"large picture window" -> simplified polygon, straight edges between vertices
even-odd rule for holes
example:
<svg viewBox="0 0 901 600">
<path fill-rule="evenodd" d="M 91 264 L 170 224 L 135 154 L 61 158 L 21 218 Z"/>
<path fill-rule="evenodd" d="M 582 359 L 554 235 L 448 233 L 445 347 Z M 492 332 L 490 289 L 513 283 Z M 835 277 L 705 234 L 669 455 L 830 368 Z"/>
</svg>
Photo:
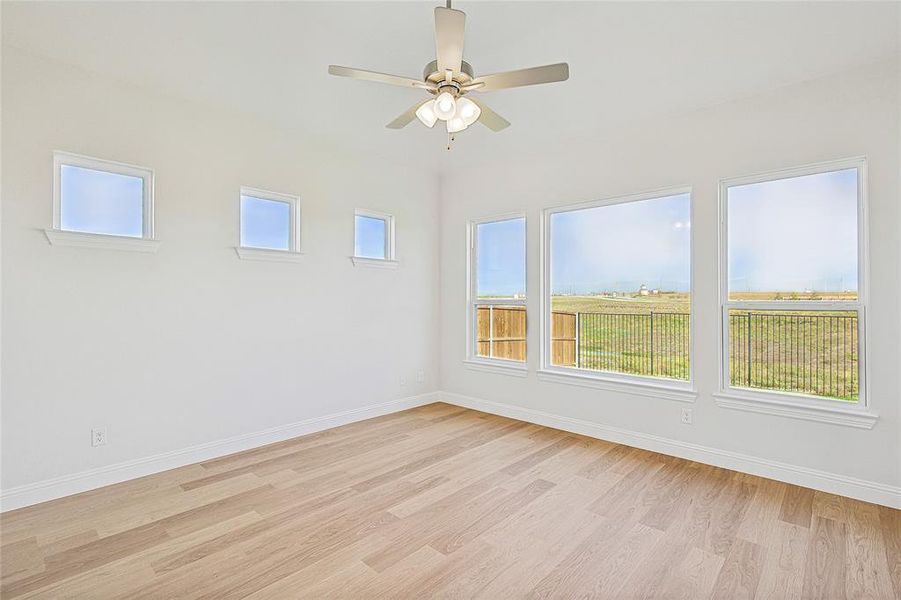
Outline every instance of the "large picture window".
<svg viewBox="0 0 901 600">
<path fill-rule="evenodd" d="M 722 236 L 725 267 L 721 287 L 723 314 L 723 387 L 755 395 L 817 401 L 828 400 L 858 405 L 863 398 L 864 298 L 862 281 L 863 215 L 865 164 L 861 159 L 722 182 L 721 190 Z"/>
<path fill-rule="evenodd" d="M 688 386 L 691 379 L 691 198 L 688 189 L 666 193 L 644 194 L 546 211 L 546 295 L 544 369 L 628 382 Z"/>
<path fill-rule="evenodd" d="M 470 224 L 470 249 L 471 273 L 469 306 L 470 320 L 470 345 L 469 358 L 484 361 L 507 361 L 524 362 L 526 358 L 526 337 L 527 325 L 526 302 L 526 221 L 524 216 L 497 220 L 477 221 Z"/>
</svg>

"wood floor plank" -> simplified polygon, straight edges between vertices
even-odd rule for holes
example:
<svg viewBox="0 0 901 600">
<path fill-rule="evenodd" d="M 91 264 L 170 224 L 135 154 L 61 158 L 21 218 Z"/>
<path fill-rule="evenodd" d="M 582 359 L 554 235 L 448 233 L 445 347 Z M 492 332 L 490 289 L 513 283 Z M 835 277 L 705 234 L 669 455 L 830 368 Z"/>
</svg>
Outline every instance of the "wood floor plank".
<svg viewBox="0 0 901 600">
<path fill-rule="evenodd" d="M 4 582 L 11 582 L 35 575 L 43 571 L 45 567 L 43 559 L 43 554 L 35 536 L 23 539 L 0 546 L 0 576 Z"/>
<path fill-rule="evenodd" d="M 801 597 L 808 546 L 809 529 L 782 521 L 777 519 L 772 529 L 773 533 L 765 542 L 767 546 L 767 553 L 756 597 L 760 600 L 793 600 Z"/>
<path fill-rule="evenodd" d="M 586 573 L 594 573 L 608 558 L 617 541 L 622 540 L 631 528 L 629 522 L 605 518 L 592 532 L 561 561 L 530 591 L 529 598 L 567 597 L 586 583 L 582 576 Z"/>
<path fill-rule="evenodd" d="M 756 492 L 755 486 L 743 480 L 733 480 L 721 493 L 711 518 L 710 527 L 707 538 L 707 548 L 717 555 L 724 556 L 729 553 L 747 509 Z"/>
<path fill-rule="evenodd" d="M 845 598 L 846 591 L 845 580 L 846 562 L 845 558 L 846 548 L 846 539 L 845 524 L 823 517 L 814 517 L 809 537 L 807 559 L 804 575 L 804 583 L 801 597 L 807 599 L 826 598 L 835 599 Z"/>
<path fill-rule="evenodd" d="M 842 499 L 847 519 L 846 530 L 846 597 L 865 599 L 891 598 L 894 593 L 889 567 L 886 558 L 885 541 L 880 534 L 880 520 L 878 506 L 848 499 Z"/>
<path fill-rule="evenodd" d="M 879 506 L 879 512 L 881 529 L 884 541 L 886 560 L 893 585 L 896 597 L 901 598 L 901 511 L 882 506 Z"/>
<path fill-rule="evenodd" d="M 901 598 L 901 515 L 899 511 L 472 410 L 436 403 L 247 451 L 0 515 L 0 594 L 5 598 L 178 599 L 279 598 L 523 598 L 527 597 L 695 600 L 699 598 Z"/>
<path fill-rule="evenodd" d="M 812 510 L 812 505 L 815 491 L 797 486 L 789 486 L 784 495 L 783 502 L 780 515 L 780 519 L 786 522 L 809 528 L 811 526 Z"/>
<path fill-rule="evenodd" d="M 751 600 L 755 598 L 761 575 L 766 553 L 766 548 L 739 538 L 730 547 L 730 552 L 726 558 L 715 583 L 711 598 L 718 600 Z"/>
<path fill-rule="evenodd" d="M 520 509 L 554 487 L 553 483 L 540 479 L 532 482 L 521 489 L 505 496 L 492 506 L 481 513 L 477 518 L 459 530 L 445 531 L 430 542 L 431 546 L 445 555 L 450 554 L 461 548 L 501 521 L 513 515 Z"/>
</svg>

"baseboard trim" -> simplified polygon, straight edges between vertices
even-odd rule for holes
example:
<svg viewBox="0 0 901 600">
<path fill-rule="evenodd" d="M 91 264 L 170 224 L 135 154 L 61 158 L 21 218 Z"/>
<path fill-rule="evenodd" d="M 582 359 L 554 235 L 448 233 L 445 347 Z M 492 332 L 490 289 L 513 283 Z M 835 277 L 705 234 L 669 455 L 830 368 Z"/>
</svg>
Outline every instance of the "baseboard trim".
<svg viewBox="0 0 901 600">
<path fill-rule="evenodd" d="M 437 402 L 442 397 L 436 392 L 431 392 L 317 417 L 285 425 L 137 459 L 58 477 L 0 491 L 0 513 L 130 480 L 211 459 L 339 426 Z"/>
<path fill-rule="evenodd" d="M 545 426 L 707 464 L 886 506 L 901 509 L 901 488 L 879 483 L 789 464 L 644 433 L 619 428 L 579 419 L 551 414 L 543 411 L 442 391 L 439 396 L 446 403 Z"/>
</svg>

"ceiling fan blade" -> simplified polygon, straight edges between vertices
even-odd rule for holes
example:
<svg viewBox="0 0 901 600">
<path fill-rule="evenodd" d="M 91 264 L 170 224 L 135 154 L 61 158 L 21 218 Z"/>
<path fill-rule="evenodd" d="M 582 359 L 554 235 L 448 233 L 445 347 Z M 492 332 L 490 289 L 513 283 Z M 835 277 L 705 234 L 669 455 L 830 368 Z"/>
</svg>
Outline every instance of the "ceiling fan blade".
<svg viewBox="0 0 901 600">
<path fill-rule="evenodd" d="M 555 64 L 504 72 L 476 77 L 470 85 L 485 83 L 477 90 L 482 92 L 517 87 L 563 81 L 569 79 L 569 68 L 567 63 L 559 63 Z"/>
<path fill-rule="evenodd" d="M 437 68 L 440 73 L 450 70 L 454 73 L 460 73 L 463 53 L 465 20 L 465 13 L 458 10 L 441 7 L 435 7 L 435 31 Z"/>
<path fill-rule="evenodd" d="M 424 103 L 432 101 L 431 99 L 418 102 L 400 115 L 391 122 L 386 125 L 387 128 L 394 129 L 402 129 L 410 123 L 416 118 L 416 111 Z"/>
<path fill-rule="evenodd" d="M 330 65 L 328 70 L 331 75 L 339 76 L 371 81 L 404 87 L 409 87 L 427 89 L 432 89 L 436 88 L 435 84 L 428 83 L 410 78 L 377 72 L 334 65 Z"/>
<path fill-rule="evenodd" d="M 481 113 L 478 120 L 484 125 L 493 131 L 498 132 L 510 126 L 510 122 L 503 118 L 482 102 L 474 98 L 466 96 L 481 109 Z"/>
</svg>

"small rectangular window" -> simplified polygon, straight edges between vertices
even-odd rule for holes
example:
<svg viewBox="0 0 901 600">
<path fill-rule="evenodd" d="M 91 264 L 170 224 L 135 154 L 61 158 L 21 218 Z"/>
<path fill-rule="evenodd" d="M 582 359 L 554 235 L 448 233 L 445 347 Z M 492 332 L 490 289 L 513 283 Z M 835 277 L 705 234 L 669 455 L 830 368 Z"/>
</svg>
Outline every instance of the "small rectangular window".
<svg viewBox="0 0 901 600">
<path fill-rule="evenodd" d="M 521 362 L 526 360 L 526 334 L 527 330 L 526 297 L 526 220 L 523 216 L 505 219 L 476 222 L 471 223 L 471 268 L 473 279 L 470 285 L 470 310 L 472 323 L 471 358 L 494 359 Z"/>
<path fill-rule="evenodd" d="M 722 284 L 724 386 L 757 394 L 805 396 L 809 398 L 857 403 L 862 398 L 863 300 L 861 293 L 861 218 L 864 162 L 858 160 L 733 180 L 722 183 L 723 250 L 726 267 Z"/>
<path fill-rule="evenodd" d="M 152 194 L 153 184 L 153 172 L 149 169 L 61 152 L 54 152 L 54 229 L 60 231 L 137 238 L 153 238 Z"/>
<path fill-rule="evenodd" d="M 245 187 L 241 187 L 240 197 L 240 249 L 292 252 L 300 253 L 300 214 L 299 199 L 295 196 Z M 251 256 L 246 251 L 244 256 Z"/>
<path fill-rule="evenodd" d="M 394 221 L 391 215 L 358 209 L 355 213 L 354 228 L 354 257 L 357 258 L 394 261 Z"/>
<path fill-rule="evenodd" d="M 686 191 L 667 194 L 644 194 L 548 211 L 547 218 L 548 275 L 545 344 L 547 366 L 558 370 L 577 371 L 582 375 L 637 382 L 685 386 L 691 378 L 691 194 Z"/>
</svg>

